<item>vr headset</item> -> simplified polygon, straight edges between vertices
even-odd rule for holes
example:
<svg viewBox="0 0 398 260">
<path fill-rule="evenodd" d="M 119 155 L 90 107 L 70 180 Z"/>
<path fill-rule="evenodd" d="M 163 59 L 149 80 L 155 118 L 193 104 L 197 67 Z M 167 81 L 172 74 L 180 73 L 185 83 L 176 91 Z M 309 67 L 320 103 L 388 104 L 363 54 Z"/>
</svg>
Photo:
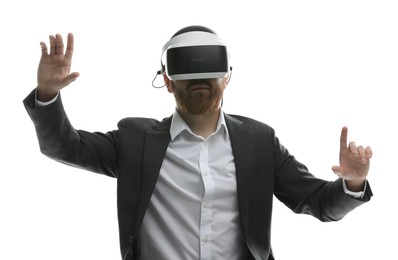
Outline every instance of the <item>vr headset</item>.
<svg viewBox="0 0 398 260">
<path fill-rule="evenodd" d="M 164 73 L 172 80 L 186 80 L 197 79 L 220 78 L 227 76 L 230 70 L 229 63 L 229 56 L 226 45 L 220 37 L 214 33 L 205 31 L 188 31 L 174 36 L 166 43 L 162 49 L 161 64 L 162 67 L 160 73 Z"/>
</svg>

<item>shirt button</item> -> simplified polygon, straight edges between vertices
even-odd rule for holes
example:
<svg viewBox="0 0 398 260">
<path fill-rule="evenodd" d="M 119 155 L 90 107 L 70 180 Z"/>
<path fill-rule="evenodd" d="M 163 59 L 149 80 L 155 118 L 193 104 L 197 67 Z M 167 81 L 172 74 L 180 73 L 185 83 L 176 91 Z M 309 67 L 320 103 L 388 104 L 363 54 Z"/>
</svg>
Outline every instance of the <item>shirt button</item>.
<svg viewBox="0 0 398 260">
<path fill-rule="evenodd" d="M 212 206 L 211 207 L 211 202 L 207 201 L 205 202 L 203 202 L 203 207 L 206 208 L 211 208 Z"/>
<path fill-rule="evenodd" d="M 202 242 L 206 242 L 204 243 L 208 242 L 209 238 L 208 240 L 208 236 L 204 236 L 202 239 Z"/>
</svg>

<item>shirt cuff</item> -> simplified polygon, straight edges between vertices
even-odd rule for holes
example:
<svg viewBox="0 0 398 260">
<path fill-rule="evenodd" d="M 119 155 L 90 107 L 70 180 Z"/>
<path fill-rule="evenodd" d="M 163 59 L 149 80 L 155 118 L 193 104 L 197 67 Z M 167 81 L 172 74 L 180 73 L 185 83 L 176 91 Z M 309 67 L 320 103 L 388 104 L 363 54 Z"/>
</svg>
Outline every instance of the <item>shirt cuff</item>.
<svg viewBox="0 0 398 260">
<path fill-rule="evenodd" d="M 343 180 L 342 183 L 343 183 L 343 187 L 344 191 L 346 194 L 351 196 L 355 198 L 362 198 L 364 196 L 367 185 L 367 183 L 366 181 L 363 189 L 363 190 L 358 192 L 354 192 L 349 190 L 348 189 L 346 186 L 345 180 Z"/>
<path fill-rule="evenodd" d="M 55 102 L 57 99 L 59 95 L 59 91 L 57 94 L 52 100 L 44 102 L 38 100 L 37 97 L 37 90 L 36 88 L 35 95 L 35 103 L 36 107 L 43 107 L 51 104 Z"/>
</svg>

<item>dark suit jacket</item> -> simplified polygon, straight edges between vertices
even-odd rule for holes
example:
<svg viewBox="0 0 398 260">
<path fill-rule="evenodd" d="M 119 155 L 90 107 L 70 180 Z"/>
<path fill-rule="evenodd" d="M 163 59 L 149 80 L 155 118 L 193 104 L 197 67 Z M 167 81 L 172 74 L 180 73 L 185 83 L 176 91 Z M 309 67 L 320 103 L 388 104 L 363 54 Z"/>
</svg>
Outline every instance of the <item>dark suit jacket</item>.
<svg viewBox="0 0 398 260">
<path fill-rule="evenodd" d="M 134 243 L 156 183 L 163 159 L 170 140 L 171 117 L 160 122 L 154 119 L 140 118 L 125 118 L 118 123 L 118 130 L 102 133 L 93 133 L 73 129 L 62 106 L 61 96 L 51 105 L 35 109 L 34 90 L 23 102 L 35 126 L 40 146 L 41 152 L 51 158 L 66 164 L 117 178 L 117 202 L 121 253 L 123 259 L 134 259 Z M 254 259 L 273 259 L 270 244 L 270 231 L 273 195 L 296 213 L 310 214 L 322 221 L 336 221 L 342 218 L 351 210 L 369 200 L 372 195 L 369 185 L 362 199 L 354 199 L 344 193 L 341 179 L 329 182 L 316 178 L 281 145 L 272 128 L 263 123 L 248 118 L 226 114 L 225 118 L 230 136 L 236 169 L 238 200 L 242 231 L 248 248 Z"/>
</svg>

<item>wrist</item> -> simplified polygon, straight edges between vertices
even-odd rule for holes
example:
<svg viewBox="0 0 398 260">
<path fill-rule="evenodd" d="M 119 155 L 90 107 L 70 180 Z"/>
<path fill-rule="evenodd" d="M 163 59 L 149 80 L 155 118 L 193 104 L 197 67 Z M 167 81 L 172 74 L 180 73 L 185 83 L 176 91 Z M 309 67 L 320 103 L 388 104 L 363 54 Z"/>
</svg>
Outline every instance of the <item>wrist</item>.
<svg viewBox="0 0 398 260">
<path fill-rule="evenodd" d="M 344 180 L 347 188 L 350 191 L 354 192 L 358 192 L 363 191 L 366 179 L 362 179 L 364 180 Z"/>
<path fill-rule="evenodd" d="M 55 92 L 53 91 L 44 90 L 39 87 L 37 87 L 36 98 L 38 101 L 45 102 L 51 101 L 53 99 L 58 95 L 58 91 Z"/>
</svg>

